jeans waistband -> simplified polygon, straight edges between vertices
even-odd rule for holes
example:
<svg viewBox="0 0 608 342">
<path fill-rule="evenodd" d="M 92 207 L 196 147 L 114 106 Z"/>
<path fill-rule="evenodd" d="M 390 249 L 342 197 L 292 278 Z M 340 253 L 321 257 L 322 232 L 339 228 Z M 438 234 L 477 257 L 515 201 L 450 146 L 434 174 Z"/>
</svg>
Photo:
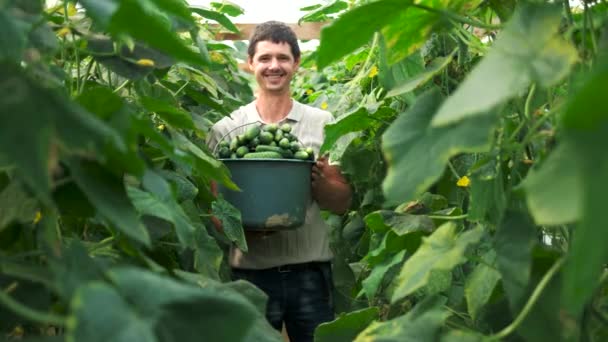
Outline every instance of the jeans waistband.
<svg viewBox="0 0 608 342">
<path fill-rule="evenodd" d="M 331 265 L 330 261 L 315 261 L 311 262 L 302 263 L 294 264 L 290 264 L 282 265 L 270 268 L 262 269 L 247 269 L 233 268 L 234 271 L 241 272 L 269 273 L 273 273 L 275 272 L 282 273 L 298 271 L 313 270 L 319 269 L 322 267 L 327 267 Z"/>
</svg>

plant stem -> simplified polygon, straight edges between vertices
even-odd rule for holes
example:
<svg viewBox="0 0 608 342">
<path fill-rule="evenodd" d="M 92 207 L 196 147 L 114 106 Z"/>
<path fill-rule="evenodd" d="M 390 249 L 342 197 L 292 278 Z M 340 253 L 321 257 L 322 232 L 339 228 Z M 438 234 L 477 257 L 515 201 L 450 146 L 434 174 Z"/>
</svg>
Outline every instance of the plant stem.
<svg viewBox="0 0 608 342">
<path fill-rule="evenodd" d="M 454 177 L 457 179 L 459 179 L 461 178 L 453 165 L 449 159 L 447 163 L 447 164 Z"/>
<path fill-rule="evenodd" d="M 131 80 L 129 79 L 128 79 L 125 81 L 112 92 L 116 93 L 118 92 L 122 89 L 127 85 L 130 84 Z"/>
<path fill-rule="evenodd" d="M 569 4 L 569 0 L 563 0 L 564 9 L 566 13 L 566 15 L 568 22 L 569 26 L 573 26 L 573 18 L 571 9 Z"/>
<path fill-rule="evenodd" d="M 94 63 L 95 63 L 95 60 L 92 56 L 91 59 L 87 65 L 85 71 L 84 77 L 81 82 L 80 87 L 78 90 L 78 94 L 81 94 L 84 89 Z"/>
<path fill-rule="evenodd" d="M 530 88 L 529 93 L 526 99 L 524 110 L 524 114 L 525 118 L 529 120 L 530 118 L 530 109 L 531 103 L 535 93 L 536 88 L 536 84 L 534 83 L 533 82 Z"/>
<path fill-rule="evenodd" d="M 42 323 L 46 323 L 55 325 L 60 326 L 66 326 L 66 318 L 54 314 L 39 312 L 28 307 L 22 304 L 15 300 L 6 292 L 3 289 L 0 293 L 0 303 L 6 307 L 10 310 L 22 317 L 35 322 Z"/>
<path fill-rule="evenodd" d="M 549 270 L 543 277 L 536 287 L 522 310 L 513 322 L 496 334 L 491 336 L 486 340 L 490 341 L 498 341 L 503 339 L 515 331 L 528 315 L 546 287 L 563 264 L 565 259 L 563 258 L 555 262 Z"/>
<path fill-rule="evenodd" d="M 419 4 L 413 4 L 410 6 L 417 8 L 430 12 L 438 14 L 444 15 L 452 19 L 461 23 L 471 25 L 477 27 L 491 30 L 502 29 L 504 25 L 497 25 L 484 23 L 476 19 L 465 17 L 447 10 L 438 9 Z"/>
</svg>

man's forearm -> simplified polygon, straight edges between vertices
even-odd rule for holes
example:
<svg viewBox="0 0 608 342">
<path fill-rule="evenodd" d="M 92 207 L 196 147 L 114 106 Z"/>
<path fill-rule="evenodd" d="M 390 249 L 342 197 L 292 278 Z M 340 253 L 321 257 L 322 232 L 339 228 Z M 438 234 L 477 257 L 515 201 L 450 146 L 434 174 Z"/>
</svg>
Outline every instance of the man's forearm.
<svg viewBox="0 0 608 342">
<path fill-rule="evenodd" d="M 328 210 L 336 214 L 340 215 L 346 213 L 350 207 L 352 199 L 352 189 L 348 183 L 340 182 L 331 182 L 331 186 L 327 189 L 324 189 L 324 195 L 320 196 L 316 196 L 318 205 L 321 209 Z"/>
</svg>

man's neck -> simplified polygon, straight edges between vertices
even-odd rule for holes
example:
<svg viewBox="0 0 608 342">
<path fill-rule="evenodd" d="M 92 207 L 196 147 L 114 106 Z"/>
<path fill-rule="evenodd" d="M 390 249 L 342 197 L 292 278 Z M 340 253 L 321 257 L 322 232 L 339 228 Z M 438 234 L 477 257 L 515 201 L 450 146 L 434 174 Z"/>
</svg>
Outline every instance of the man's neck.
<svg viewBox="0 0 608 342">
<path fill-rule="evenodd" d="M 275 123 L 281 121 L 288 115 L 292 108 L 293 104 L 292 100 L 288 92 L 280 95 L 260 93 L 258 97 L 255 105 L 261 119 L 267 123 Z"/>
</svg>

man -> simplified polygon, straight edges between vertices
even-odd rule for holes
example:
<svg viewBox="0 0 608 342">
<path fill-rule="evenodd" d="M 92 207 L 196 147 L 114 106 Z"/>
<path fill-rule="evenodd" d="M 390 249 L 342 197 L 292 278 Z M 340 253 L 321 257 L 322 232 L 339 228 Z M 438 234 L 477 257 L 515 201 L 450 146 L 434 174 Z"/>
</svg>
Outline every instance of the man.
<svg viewBox="0 0 608 342">
<path fill-rule="evenodd" d="M 279 330 L 285 325 L 291 341 L 312 341 L 315 328 L 321 323 L 333 320 L 331 261 L 332 255 L 329 246 L 328 227 L 320 216 L 320 208 L 342 215 L 349 209 L 351 198 L 351 188 L 336 165 L 330 165 L 326 156 L 318 159 L 312 170 L 312 194 L 314 202 L 309 205 L 304 225 L 294 230 L 276 232 L 269 234 L 247 233 L 248 252 L 244 253 L 235 247 L 231 248 L 229 261 L 235 278 L 248 280 L 263 290 L 269 297 L 266 316 L 271 325 Z M 292 133 L 306 146 L 312 146 L 317 156 L 324 139 L 324 126 L 334 120 L 331 113 L 299 103 L 291 98 L 290 82 L 300 63 L 300 51 L 295 33 L 285 24 L 274 21 L 270 21 L 257 26 L 249 42 L 248 63 L 250 70 L 254 73 L 258 88 L 256 100 L 238 109 L 228 117 L 222 119 L 212 127 L 208 140 L 209 146 L 213 148 L 220 138 L 238 126 L 257 121 L 268 123 L 289 123 L 292 127 Z M 230 133 L 230 139 L 252 126 L 245 126 Z"/>
</svg>

